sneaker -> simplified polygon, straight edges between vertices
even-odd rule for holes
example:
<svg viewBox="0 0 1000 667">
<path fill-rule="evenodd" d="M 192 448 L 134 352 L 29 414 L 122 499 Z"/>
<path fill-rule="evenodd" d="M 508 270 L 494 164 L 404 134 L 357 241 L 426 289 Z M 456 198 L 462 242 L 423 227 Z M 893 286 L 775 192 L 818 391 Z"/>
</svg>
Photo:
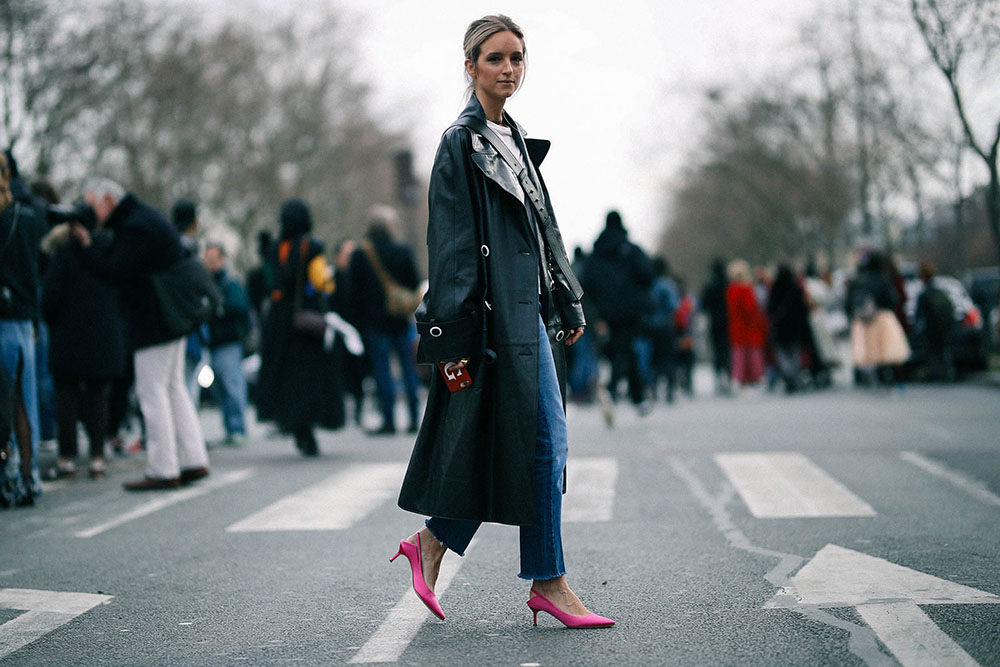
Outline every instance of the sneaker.
<svg viewBox="0 0 1000 667">
<path fill-rule="evenodd" d="M 222 445 L 228 447 L 239 448 L 247 446 L 247 439 L 245 435 L 240 433 L 236 433 L 228 436 L 222 440 Z"/>
</svg>

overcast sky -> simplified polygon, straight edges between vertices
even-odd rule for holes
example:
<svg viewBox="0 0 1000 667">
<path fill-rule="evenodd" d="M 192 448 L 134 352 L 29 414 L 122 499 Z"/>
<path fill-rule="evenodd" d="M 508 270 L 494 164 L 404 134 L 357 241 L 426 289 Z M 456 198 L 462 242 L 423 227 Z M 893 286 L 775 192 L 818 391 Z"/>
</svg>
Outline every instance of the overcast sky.
<svg viewBox="0 0 1000 667">
<path fill-rule="evenodd" d="M 568 249 L 579 243 L 589 250 L 610 207 L 619 209 L 635 241 L 653 250 L 663 224 L 665 191 L 701 126 L 697 123 L 698 93 L 705 84 L 757 78 L 795 42 L 799 20 L 813 4 L 812 0 L 684 0 L 509 0 L 503 2 L 472 0 L 328 0 L 348 14 L 361 71 L 372 81 L 376 110 L 396 126 L 408 129 L 419 175 L 428 177 L 440 134 L 458 114 L 464 90 L 462 40 L 469 22 L 484 15 L 501 12 L 513 18 L 524 30 L 528 54 L 528 73 L 523 87 L 505 108 L 533 135 L 554 142 L 543 169 Z M 240 12 L 241 0 L 222 0 L 228 12 Z M 301 1 L 304 9 L 316 3 Z"/>
</svg>

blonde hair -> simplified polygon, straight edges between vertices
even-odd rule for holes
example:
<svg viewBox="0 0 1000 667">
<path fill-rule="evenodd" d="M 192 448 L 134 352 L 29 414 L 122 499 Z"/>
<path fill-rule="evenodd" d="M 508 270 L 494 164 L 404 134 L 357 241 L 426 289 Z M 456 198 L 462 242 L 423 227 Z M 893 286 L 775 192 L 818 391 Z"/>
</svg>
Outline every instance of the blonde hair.
<svg viewBox="0 0 1000 667">
<path fill-rule="evenodd" d="M 10 168 L 5 154 L 0 153 L 0 210 L 3 210 L 13 202 L 13 197 L 11 192 L 9 183 L 11 175 Z"/>
<path fill-rule="evenodd" d="M 486 16 L 471 23 L 466 31 L 463 46 L 465 58 L 475 64 L 478 60 L 483 43 L 496 33 L 510 31 L 520 40 L 522 47 L 522 52 L 525 58 L 525 74 L 527 63 L 527 51 L 523 33 L 520 27 L 510 18 L 501 14 Z M 467 93 L 473 91 L 473 81 L 466 71 Z"/>
<path fill-rule="evenodd" d="M 749 283 L 751 280 L 751 272 L 750 265 L 744 259 L 734 259 L 728 264 L 727 271 L 727 276 L 730 282 L 737 283 Z"/>
</svg>

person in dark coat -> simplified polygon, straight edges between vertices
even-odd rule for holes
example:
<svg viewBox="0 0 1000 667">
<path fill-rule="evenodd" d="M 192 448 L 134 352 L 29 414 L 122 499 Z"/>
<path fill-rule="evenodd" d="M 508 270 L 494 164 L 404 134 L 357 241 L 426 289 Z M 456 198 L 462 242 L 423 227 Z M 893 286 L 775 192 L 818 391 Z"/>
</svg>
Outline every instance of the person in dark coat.
<svg viewBox="0 0 1000 667">
<path fill-rule="evenodd" d="M 729 330 L 726 299 L 727 278 L 725 260 L 716 257 L 711 264 L 711 278 L 703 288 L 699 302 L 701 310 L 708 315 L 710 338 L 713 355 L 713 367 L 715 379 L 715 390 L 717 394 L 728 395 L 731 391 L 731 380 Z"/>
<path fill-rule="evenodd" d="M 280 429 L 294 436 L 296 446 L 303 456 L 311 457 L 319 454 L 314 428 L 340 429 L 345 421 L 341 372 L 335 355 L 325 351 L 322 339 L 293 329 L 293 317 L 297 309 L 325 312 L 328 308 L 328 299 L 334 288 L 330 268 L 324 257 L 322 242 L 310 236 L 312 217 L 308 205 L 300 199 L 290 199 L 282 204 L 280 212 L 280 237 L 268 254 L 269 270 L 273 283 L 261 340 L 261 367 L 258 381 L 257 410 L 259 421 L 275 421 Z"/>
<path fill-rule="evenodd" d="M 652 262 L 641 248 L 630 241 L 620 215 L 616 210 L 607 214 L 605 227 L 596 240 L 580 281 L 597 308 L 600 326 L 607 325 L 609 336 L 606 354 L 611 362 L 612 370 L 608 389 L 613 399 L 617 397 L 619 383 L 627 378 L 630 401 L 638 407 L 642 405 L 646 397 L 646 384 L 636 351 L 635 340 L 640 335 L 642 323 L 650 308 L 649 293 L 654 277 Z"/>
<path fill-rule="evenodd" d="M 129 340 L 133 355 L 136 394 L 143 416 L 147 457 L 145 477 L 124 484 L 125 490 L 138 491 L 169 489 L 201 479 L 209 474 L 209 460 L 196 410 L 184 381 L 184 336 L 177 337 L 166 328 L 155 292 L 152 273 L 167 269 L 184 257 L 177 229 L 163 215 L 112 181 L 100 178 L 87 186 L 85 200 L 95 211 L 98 230 L 110 230 L 114 235 L 92 237 L 89 231 L 80 224 L 73 224 L 73 234 L 84 249 L 81 257 L 88 268 L 120 289 Z"/>
<path fill-rule="evenodd" d="M 955 377 L 955 368 L 950 346 L 956 323 L 954 306 L 946 292 L 935 284 L 936 268 L 932 262 L 925 260 L 918 266 L 918 275 L 923 285 L 916 302 L 913 332 L 915 340 L 923 346 L 926 357 L 928 379 L 935 381 L 952 381 Z"/>
<path fill-rule="evenodd" d="M 416 333 L 412 317 L 397 316 L 387 312 L 385 292 L 374 267 L 372 254 L 392 280 L 406 289 L 415 290 L 420 282 L 411 249 L 393 238 L 397 216 L 394 210 L 385 206 L 376 206 L 369 213 L 369 225 L 366 238 L 353 253 L 350 268 L 351 282 L 350 309 L 364 338 L 376 383 L 382 420 L 381 426 L 368 434 L 375 435 L 391 435 L 396 433 L 395 412 L 397 382 L 392 369 L 393 355 L 400 370 L 406 395 L 409 421 L 408 433 L 416 433 L 419 419 L 419 404 L 417 392 L 419 383 L 413 351 Z"/>
<path fill-rule="evenodd" d="M 779 268 L 770 290 L 767 302 L 766 309 L 769 320 L 769 331 L 775 351 L 778 372 L 785 385 L 786 392 L 792 393 L 800 389 L 799 375 L 802 368 L 801 360 L 804 351 L 812 352 L 811 336 L 805 295 L 792 270 L 788 265 L 783 264 Z"/>
<path fill-rule="evenodd" d="M 521 29 L 505 16 L 490 16 L 471 23 L 465 38 L 466 70 L 473 92 L 458 121 L 446 130 L 439 145 L 430 180 L 428 237 L 429 289 L 417 313 L 421 360 L 439 366 L 432 374 L 427 406 L 398 500 L 401 508 L 431 517 L 421 531 L 400 542 L 399 552 L 411 562 L 415 592 L 437 616 L 445 617 L 432 591 L 445 549 L 462 555 L 482 521 L 520 525 L 521 577 L 533 581 L 528 607 L 547 611 L 569 625 L 606 626 L 614 621 L 589 613 L 567 584 L 561 538 L 561 500 L 568 449 L 565 416 L 565 345 L 574 343 L 583 333 L 582 289 L 572 272 L 544 184 L 537 171 L 549 143 L 524 139 L 523 129 L 503 110 L 505 101 L 516 91 L 524 70 L 524 43 Z M 526 171 L 520 184 L 501 154 L 481 134 L 504 144 Z M 444 375 L 454 378 L 457 391 L 450 392 Z"/>
<path fill-rule="evenodd" d="M 39 313 L 39 244 L 47 230 L 47 224 L 37 215 L 34 207 L 17 200 L 12 188 L 24 184 L 14 178 L 14 172 L 8 161 L 8 154 L 0 154 L 0 364 L 6 371 L 13 403 L 14 425 L 13 440 L 17 445 L 3 463 L 3 485 L 9 492 L 4 495 L 8 504 L 31 505 L 42 492 L 38 455 L 40 427 L 34 323 Z"/>
<path fill-rule="evenodd" d="M 57 465 L 60 476 L 75 475 L 75 460 L 78 454 L 77 429 L 78 421 L 84 425 L 89 443 L 89 474 L 93 479 L 105 476 L 104 439 L 108 426 L 112 382 L 125 371 L 125 326 L 117 287 L 98 277 L 83 261 L 81 248 L 70 240 L 68 224 L 62 224 L 52 230 L 42 243 L 50 257 L 43 285 L 42 312 L 50 331 L 51 351 L 49 363 L 55 382 L 59 453 Z"/>
</svg>

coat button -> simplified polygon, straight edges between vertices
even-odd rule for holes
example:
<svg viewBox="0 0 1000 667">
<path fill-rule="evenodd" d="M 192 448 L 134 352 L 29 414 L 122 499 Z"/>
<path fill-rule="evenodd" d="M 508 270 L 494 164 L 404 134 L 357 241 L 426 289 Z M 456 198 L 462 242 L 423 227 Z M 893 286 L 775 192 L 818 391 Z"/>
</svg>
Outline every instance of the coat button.
<svg viewBox="0 0 1000 667">
<path fill-rule="evenodd" d="M 433 337 L 440 337 L 443 332 L 440 326 L 432 326 L 429 330 L 429 334 Z"/>
</svg>

